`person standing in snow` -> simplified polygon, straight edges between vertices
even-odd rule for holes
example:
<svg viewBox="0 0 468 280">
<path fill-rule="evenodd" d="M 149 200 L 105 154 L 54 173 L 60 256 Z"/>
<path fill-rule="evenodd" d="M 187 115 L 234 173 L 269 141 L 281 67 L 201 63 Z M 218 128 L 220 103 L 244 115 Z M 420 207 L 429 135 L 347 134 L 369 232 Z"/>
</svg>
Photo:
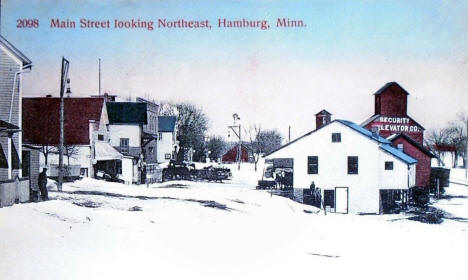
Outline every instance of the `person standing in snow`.
<svg viewBox="0 0 468 280">
<path fill-rule="evenodd" d="M 39 174 L 38 181 L 39 189 L 41 194 L 41 198 L 44 202 L 44 200 L 48 200 L 47 180 L 47 174 L 46 176 L 47 168 L 43 168 L 43 171 Z"/>
</svg>

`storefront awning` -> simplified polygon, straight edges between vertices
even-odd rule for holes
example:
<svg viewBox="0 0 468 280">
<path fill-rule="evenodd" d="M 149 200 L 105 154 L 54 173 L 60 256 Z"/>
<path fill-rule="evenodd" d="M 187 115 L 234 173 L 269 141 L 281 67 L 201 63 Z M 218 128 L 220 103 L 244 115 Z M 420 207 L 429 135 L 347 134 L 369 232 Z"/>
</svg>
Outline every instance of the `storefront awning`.
<svg viewBox="0 0 468 280">
<path fill-rule="evenodd" d="M 96 142 L 95 145 L 95 158 L 97 161 L 112 160 L 122 159 L 123 155 L 120 153 L 114 148 L 109 144 L 105 142 Z"/>
</svg>

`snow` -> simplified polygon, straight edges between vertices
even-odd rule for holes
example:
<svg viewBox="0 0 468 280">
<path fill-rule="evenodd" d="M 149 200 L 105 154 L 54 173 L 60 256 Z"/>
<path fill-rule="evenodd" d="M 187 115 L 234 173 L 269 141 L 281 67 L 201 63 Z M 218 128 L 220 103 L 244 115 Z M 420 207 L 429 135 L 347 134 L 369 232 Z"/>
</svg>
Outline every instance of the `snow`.
<svg viewBox="0 0 468 280">
<path fill-rule="evenodd" d="M 147 186 L 126 185 L 95 180 L 86 178 L 77 182 L 64 184 L 62 193 L 56 192 L 53 182 L 49 182 L 51 200 L 45 202 L 21 204 L 0 209 L 0 279 L 244 279 L 308 279 L 319 277 L 330 279 L 411 279 L 468 279 L 468 222 L 446 218 L 442 224 L 434 225 L 408 220 L 406 214 L 360 216 L 325 213 L 314 207 L 303 205 L 279 196 L 272 196 L 266 191 L 255 190 L 255 184 L 261 177 L 261 166 L 255 174 L 252 165 L 243 164 L 238 172 L 236 164 L 230 166 L 234 179 L 220 183 L 173 181 Z M 452 184 L 447 190 L 447 198 L 435 202 L 433 206 L 440 208 L 457 217 L 468 218 L 468 187 Z"/>
</svg>

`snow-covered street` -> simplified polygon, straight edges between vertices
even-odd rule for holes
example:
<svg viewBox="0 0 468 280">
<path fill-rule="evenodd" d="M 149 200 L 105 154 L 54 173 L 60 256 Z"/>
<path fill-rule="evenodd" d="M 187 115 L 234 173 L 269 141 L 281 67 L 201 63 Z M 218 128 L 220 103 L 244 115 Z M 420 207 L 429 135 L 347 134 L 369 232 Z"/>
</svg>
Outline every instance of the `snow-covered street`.
<svg viewBox="0 0 468 280">
<path fill-rule="evenodd" d="M 176 181 L 147 186 L 131 186 L 88 179 L 66 184 L 63 193 L 50 191 L 51 200 L 45 202 L 20 204 L 0 209 L 0 279 L 291 279 L 323 277 L 330 279 L 396 279 L 468 279 L 468 221 L 468 186 L 452 184 L 447 191 L 446 197 L 433 205 L 444 210 L 457 219 L 446 219 L 440 224 L 426 224 L 409 220 L 405 214 L 360 216 L 324 213 L 318 209 L 254 189 L 256 177 L 251 170 L 252 166 L 244 166 L 239 174 L 233 166 L 234 178 L 223 183 Z"/>
</svg>

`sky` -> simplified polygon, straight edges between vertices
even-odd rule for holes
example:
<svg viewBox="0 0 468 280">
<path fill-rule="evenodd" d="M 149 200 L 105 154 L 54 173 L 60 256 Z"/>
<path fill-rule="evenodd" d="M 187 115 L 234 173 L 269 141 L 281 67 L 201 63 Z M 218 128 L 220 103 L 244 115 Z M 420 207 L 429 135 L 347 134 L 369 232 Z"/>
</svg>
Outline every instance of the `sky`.
<svg viewBox="0 0 468 280">
<path fill-rule="evenodd" d="M 265 129 L 277 129 L 286 137 L 290 125 L 293 139 L 315 128 L 315 113 L 326 108 L 334 117 L 360 123 L 374 114 L 374 93 L 387 82 L 396 81 L 410 93 L 408 101 L 408 114 L 428 130 L 438 128 L 455 119 L 458 112 L 468 112 L 468 1 L 332 1 L 214 0 L 186 1 L 170 0 L 148 1 L 119 0 L 111 1 L 1 0 L 1 34 L 34 62 L 33 72 L 24 75 L 23 96 L 59 95 L 61 57 L 65 56 L 70 62 L 70 74 L 72 96 L 85 96 L 98 93 L 98 58 L 102 61 L 102 91 L 118 95 L 123 98 L 139 96 L 158 101 L 192 102 L 200 106 L 210 119 L 210 133 L 227 136 L 227 126 L 232 124 L 232 113 L 238 113 L 243 127 L 260 125 Z M 212 29 L 166 29 L 157 27 L 158 19 L 177 20 L 209 20 Z M 268 20 L 271 29 L 247 28 L 229 29 L 217 27 L 218 18 L 232 20 Z M 134 30 L 112 28 L 114 19 L 155 21 L 155 30 L 140 29 Z M 83 29 L 78 26 L 81 18 L 95 20 L 111 20 L 111 29 Z M 307 26 L 294 28 L 275 28 L 277 18 L 301 19 Z M 50 20 L 57 19 L 77 21 L 77 29 L 50 28 Z M 39 28 L 17 28 L 18 19 L 39 19 Z"/>
</svg>

